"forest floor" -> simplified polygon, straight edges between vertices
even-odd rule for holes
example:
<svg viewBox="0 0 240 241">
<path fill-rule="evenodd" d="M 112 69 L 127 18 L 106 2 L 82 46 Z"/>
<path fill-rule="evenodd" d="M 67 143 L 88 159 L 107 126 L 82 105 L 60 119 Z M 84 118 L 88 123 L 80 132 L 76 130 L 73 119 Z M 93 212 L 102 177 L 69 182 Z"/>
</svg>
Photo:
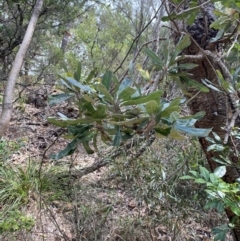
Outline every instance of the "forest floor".
<svg viewBox="0 0 240 241">
<path fill-rule="evenodd" d="M 213 211 L 204 210 L 206 195 L 202 186 L 197 185 L 190 181 L 179 180 L 179 177 L 187 174 L 189 170 L 204 162 L 204 158 L 199 148 L 196 140 L 177 141 L 161 139 L 155 141 L 142 157 L 134 161 L 128 161 L 124 156 L 115 160 L 108 166 L 102 168 L 79 179 L 70 178 L 71 170 L 89 166 L 100 157 L 96 154 L 89 156 L 80 146 L 75 154 L 59 161 L 54 161 L 49 157 L 50 153 L 55 153 L 63 149 L 68 141 L 61 137 L 61 129 L 47 123 L 47 116 L 56 116 L 58 111 L 71 118 L 77 116 L 77 110 L 69 104 L 54 106 L 47 105 L 40 107 L 33 103 L 26 104 L 23 100 L 23 104 L 16 104 L 10 126 L 4 141 L 9 144 L 4 148 L 11 148 L 14 142 L 18 146 L 4 162 L 13 167 L 21 167 L 25 172 L 32 168 L 37 170 L 31 177 L 33 183 L 38 177 L 42 186 L 47 177 L 51 182 L 51 188 L 39 189 L 28 189 L 27 199 L 19 205 L 19 211 L 33 218 L 34 224 L 30 230 L 20 229 L 14 232 L 3 232 L 0 238 L 3 241 L 15 240 L 20 241 L 78 241 L 82 240 L 95 241 L 158 241 L 179 241 L 183 240 L 196 241 L 203 241 L 213 240 L 211 229 L 227 222 L 221 215 Z M 100 148 L 102 154 L 107 147 L 102 144 Z M 69 177 L 63 177 L 58 173 L 69 173 Z M 1 209 L 5 208 L 3 203 Z"/>
</svg>

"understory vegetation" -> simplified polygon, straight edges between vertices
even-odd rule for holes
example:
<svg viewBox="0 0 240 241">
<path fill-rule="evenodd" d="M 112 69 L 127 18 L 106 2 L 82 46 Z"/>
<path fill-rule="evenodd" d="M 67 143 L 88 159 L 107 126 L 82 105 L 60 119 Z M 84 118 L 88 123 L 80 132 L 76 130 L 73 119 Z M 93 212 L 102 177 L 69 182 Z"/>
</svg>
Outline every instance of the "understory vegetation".
<svg viewBox="0 0 240 241">
<path fill-rule="evenodd" d="M 240 240 L 240 170 L 239 166 L 240 138 L 240 78 L 239 56 L 240 2 L 236 0 L 227 1 L 143 0 L 123 1 L 81 0 L 19 0 L 0 1 L 0 217 L 0 240 L 5 241 L 168 241 L 221 241 Z"/>
<path fill-rule="evenodd" d="M 74 160 L 65 160 L 59 163 L 47 164 L 31 160 L 20 166 L 12 159 L 15 155 L 20 156 L 26 147 L 19 146 L 18 142 L 2 140 L 0 145 L 8 148 L 1 149 L 1 153 L 7 156 L 7 160 L 1 160 L 0 178 L 2 207 L 0 227 L 2 235 L 2 240 L 14 239 L 19 240 L 29 239 L 34 236 L 34 232 L 43 232 L 42 235 L 49 235 L 46 230 L 35 230 L 34 226 L 44 225 L 44 218 L 49 217 L 49 225 L 55 227 L 59 236 L 64 235 L 65 229 L 61 222 L 57 224 L 59 215 L 64 215 L 65 223 L 78 240 L 166 240 L 170 237 L 174 240 L 199 240 L 212 237 L 211 228 L 223 223 L 222 216 L 212 211 L 203 211 L 206 204 L 206 193 L 203 187 L 191 181 L 187 182 L 178 178 L 187 174 L 192 170 L 198 171 L 198 166 L 204 164 L 204 157 L 199 147 L 197 140 L 188 138 L 184 141 L 157 140 L 139 159 L 130 162 L 123 156 L 115 160 L 109 168 L 105 168 L 77 180 L 66 175 L 72 168 Z M 39 207 L 45 210 L 39 215 Z M 83 153 L 78 153 L 78 157 Z"/>
</svg>

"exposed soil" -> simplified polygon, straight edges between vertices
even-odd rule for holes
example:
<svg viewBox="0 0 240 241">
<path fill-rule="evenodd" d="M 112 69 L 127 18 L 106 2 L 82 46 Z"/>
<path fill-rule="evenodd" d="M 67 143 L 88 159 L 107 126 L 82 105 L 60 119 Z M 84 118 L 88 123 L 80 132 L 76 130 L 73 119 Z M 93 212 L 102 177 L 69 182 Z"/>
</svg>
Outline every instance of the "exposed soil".
<svg viewBox="0 0 240 241">
<path fill-rule="evenodd" d="M 134 192 L 131 181 L 123 181 L 123 178 L 114 173 L 110 173 L 112 170 L 107 167 L 85 176 L 80 180 L 69 181 L 68 186 L 73 189 L 68 196 L 69 200 L 54 200 L 51 202 L 46 202 L 39 197 L 30 197 L 29 203 L 22 209 L 28 214 L 34 217 L 35 221 L 35 227 L 29 232 L 23 231 L 12 234 L 2 235 L 1 240 L 6 241 L 12 240 L 25 241 L 40 241 L 45 240 L 49 241 L 100 240 L 125 240 L 129 241 L 160 240 L 164 241 L 183 240 L 201 241 L 213 240 L 211 232 L 211 228 L 224 222 L 221 216 L 214 212 L 206 212 L 197 208 L 194 210 L 177 211 L 177 200 L 176 204 L 160 202 L 153 210 L 150 205 L 139 203 L 138 197 L 134 196 Z M 37 161 L 42 163 L 44 167 L 53 165 L 60 166 L 68 171 L 68 167 L 77 168 L 91 165 L 96 159 L 97 155 L 90 156 L 86 154 L 83 148 L 79 147 L 77 152 L 71 156 L 62 160 L 56 162 L 50 159 L 49 155 L 63 149 L 68 142 L 60 136 L 63 130 L 48 123 L 47 116 L 55 116 L 60 112 L 71 118 L 77 116 L 77 110 L 70 104 L 63 104 L 56 106 L 49 106 L 45 97 L 41 99 L 42 104 L 36 104 L 36 101 L 32 100 L 38 96 L 39 90 L 31 89 L 31 91 L 27 90 L 25 94 L 28 98 L 27 103 L 20 104 L 16 104 L 9 129 L 6 136 L 10 140 L 19 140 L 24 144 L 18 152 L 11 156 L 11 162 L 18 165 L 26 165 L 29 159 Z M 50 87 L 45 87 L 44 93 L 50 93 Z M 29 98 L 29 92 L 33 93 L 35 90 L 34 98 Z M 153 150 L 158 151 L 158 149 L 153 146 Z M 233 240 L 230 237 L 226 240 Z M 188 192 L 186 188 L 183 191 Z"/>
</svg>

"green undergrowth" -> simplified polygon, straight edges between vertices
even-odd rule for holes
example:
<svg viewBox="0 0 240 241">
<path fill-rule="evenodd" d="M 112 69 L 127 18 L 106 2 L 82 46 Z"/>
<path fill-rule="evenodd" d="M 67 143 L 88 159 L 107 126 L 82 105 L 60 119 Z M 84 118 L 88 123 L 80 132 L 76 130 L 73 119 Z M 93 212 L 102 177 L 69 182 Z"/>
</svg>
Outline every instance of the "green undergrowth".
<svg viewBox="0 0 240 241">
<path fill-rule="evenodd" d="M 13 154 L 18 152 L 21 146 L 17 140 L 16 142 L 3 140 L 0 143 L 0 151 L 1 155 L 0 166 L 0 201 L 1 205 L 0 210 L 0 234 L 10 232 L 14 232 L 22 230 L 30 230 L 34 225 L 34 217 L 26 213 L 28 207 L 34 202 L 38 203 L 43 200 L 47 203 L 57 199 L 64 200 L 66 199 L 64 183 L 58 181 L 58 175 L 61 171 L 60 167 L 46 166 L 42 166 L 34 160 L 28 160 L 26 164 L 16 164 L 6 160 Z"/>
<path fill-rule="evenodd" d="M 72 203 L 76 204 L 72 210 L 68 212 L 69 218 L 72 222 L 77 240 L 130 240 L 134 241 L 153 240 L 165 240 L 164 237 L 172 238 L 170 240 L 202 240 L 202 231 L 210 238 L 206 240 L 211 240 L 211 228 L 217 225 L 222 221 L 219 215 L 214 212 L 205 212 L 204 207 L 206 203 L 206 195 L 204 188 L 191 181 L 180 180 L 179 177 L 185 175 L 191 170 L 198 170 L 198 165 L 204 165 L 204 156 L 201 151 L 197 139 L 182 141 L 157 140 L 153 146 L 146 151 L 142 157 L 135 160 L 129 160 L 127 156 L 114 160 L 109 168 L 101 170 L 94 175 L 85 177 L 73 185 L 72 191 Z"/>
<path fill-rule="evenodd" d="M 0 170 L 0 203 L 2 203 L 0 218 L 0 232 L 5 234 L 22 230 L 30 232 L 36 218 L 28 209 L 33 203 L 38 206 L 41 202 L 50 210 L 57 207 L 71 225 L 72 234 L 76 240 L 103 241 L 115 241 L 119 240 L 138 241 L 167 240 L 166 237 L 176 241 L 185 240 L 202 240 L 202 231 L 211 239 L 211 228 L 222 222 L 222 218 L 214 212 L 205 212 L 204 207 L 206 203 L 206 194 L 203 187 L 199 186 L 191 180 L 179 180 L 180 177 L 188 174 L 190 170 L 198 170 L 198 165 L 204 165 L 205 159 L 201 151 L 197 139 L 182 141 L 172 141 L 159 139 L 155 141 L 153 145 L 138 159 L 132 160 L 125 156 L 114 160 L 109 167 L 101 169 L 78 180 L 69 179 L 66 175 L 68 169 L 67 160 L 54 166 L 50 162 L 42 166 L 30 159 L 23 167 L 1 161 Z"/>
</svg>

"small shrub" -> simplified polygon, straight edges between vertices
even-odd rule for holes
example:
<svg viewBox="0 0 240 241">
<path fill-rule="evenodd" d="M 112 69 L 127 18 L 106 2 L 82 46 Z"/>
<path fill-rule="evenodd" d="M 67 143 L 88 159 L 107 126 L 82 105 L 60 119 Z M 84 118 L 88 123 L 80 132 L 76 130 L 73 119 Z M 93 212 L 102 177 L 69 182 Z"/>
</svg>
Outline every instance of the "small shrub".
<svg viewBox="0 0 240 241">
<path fill-rule="evenodd" d="M 25 230 L 29 231 L 34 225 L 34 221 L 32 217 L 24 215 L 24 214 L 19 211 L 15 210 L 11 210 L 6 216 L 2 217 L 0 217 L 0 234 L 2 234 L 6 232 L 15 232 L 21 230 Z"/>
</svg>

